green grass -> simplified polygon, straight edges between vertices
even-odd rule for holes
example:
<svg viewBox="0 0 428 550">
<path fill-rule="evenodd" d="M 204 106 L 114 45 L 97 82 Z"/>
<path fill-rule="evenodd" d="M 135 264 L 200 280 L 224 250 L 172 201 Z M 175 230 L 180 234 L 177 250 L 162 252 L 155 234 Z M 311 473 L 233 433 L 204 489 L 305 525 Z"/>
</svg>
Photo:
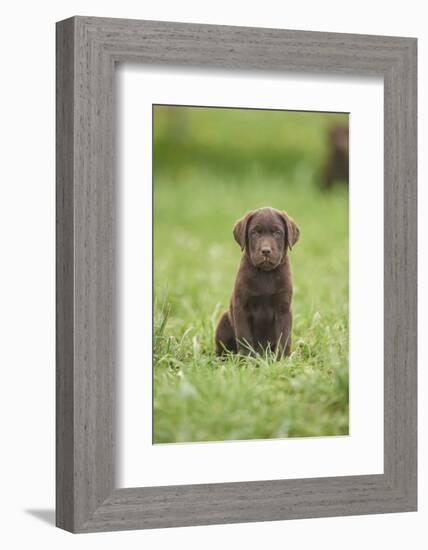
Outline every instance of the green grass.
<svg viewBox="0 0 428 550">
<path fill-rule="evenodd" d="M 173 140 L 163 109 L 155 119 L 154 238 L 154 443 L 275 438 L 282 437 L 348 434 L 348 194 L 345 185 L 329 193 L 321 192 L 315 181 L 325 157 L 325 129 L 334 117 L 330 115 L 310 115 L 302 123 L 301 113 L 288 113 L 276 129 L 277 117 L 243 114 L 246 124 L 239 124 L 239 117 L 234 110 L 214 118 L 213 110 L 193 110 L 186 122 L 186 139 Z M 228 306 L 241 252 L 232 235 L 233 222 L 247 211 L 261 206 L 271 206 L 288 211 L 301 228 L 301 238 L 291 253 L 294 282 L 294 320 L 292 355 L 278 362 L 270 355 L 244 358 L 234 354 L 220 360 L 214 353 L 214 331 L 219 316 Z M 256 128 L 261 137 L 249 136 L 245 145 L 236 145 L 236 129 L 244 126 L 246 135 Z M 294 152 L 288 157 L 278 145 L 279 129 L 284 140 Z M 269 149 L 269 143 L 276 143 L 278 162 L 273 161 L 275 150 Z M 193 159 L 189 154 L 194 144 L 196 153 Z M 241 160 L 236 164 L 232 163 L 237 154 Z M 246 153 L 253 161 L 244 162 Z"/>
</svg>

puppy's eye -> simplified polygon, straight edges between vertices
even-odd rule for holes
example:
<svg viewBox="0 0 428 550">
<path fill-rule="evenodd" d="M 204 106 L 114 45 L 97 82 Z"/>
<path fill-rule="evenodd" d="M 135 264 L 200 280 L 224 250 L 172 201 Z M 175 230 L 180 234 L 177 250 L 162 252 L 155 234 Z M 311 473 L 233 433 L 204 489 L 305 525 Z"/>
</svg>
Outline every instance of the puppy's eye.
<svg viewBox="0 0 428 550">
<path fill-rule="evenodd" d="M 273 232 L 274 236 L 278 237 L 282 235 L 282 232 L 279 230 L 277 230 Z"/>
<path fill-rule="evenodd" d="M 251 233 L 253 236 L 257 236 L 259 233 L 260 232 L 256 229 L 252 229 L 251 232 Z"/>
</svg>

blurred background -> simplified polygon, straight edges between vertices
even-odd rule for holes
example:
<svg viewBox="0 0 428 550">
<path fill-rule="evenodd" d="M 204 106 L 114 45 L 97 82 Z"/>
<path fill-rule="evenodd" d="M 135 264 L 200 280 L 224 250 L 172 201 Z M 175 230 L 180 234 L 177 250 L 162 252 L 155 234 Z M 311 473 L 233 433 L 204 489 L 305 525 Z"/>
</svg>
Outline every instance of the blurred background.
<svg viewBox="0 0 428 550">
<path fill-rule="evenodd" d="M 155 323 L 154 356 L 154 442 L 163 442 L 340 434 L 347 433 L 348 423 L 348 114 L 169 106 L 153 106 L 154 267 Z M 301 228 L 301 238 L 290 255 L 294 278 L 294 305 L 293 356 L 279 367 L 268 362 L 222 363 L 214 356 L 213 334 L 218 317 L 228 306 L 241 252 L 232 235 L 233 223 L 248 210 L 268 206 L 287 211 Z M 261 391 L 254 395 L 254 384 L 258 384 Z"/>
<path fill-rule="evenodd" d="M 288 180 L 306 183 L 317 183 L 322 186 L 330 185 L 335 181 L 347 181 L 348 140 L 348 114 L 265 110 L 259 109 L 236 109 L 171 106 L 154 106 L 154 157 L 156 170 L 169 171 L 181 177 L 183 171 L 200 169 L 206 172 L 216 173 L 221 172 L 241 176 L 258 170 L 265 175 L 280 175 Z"/>
</svg>

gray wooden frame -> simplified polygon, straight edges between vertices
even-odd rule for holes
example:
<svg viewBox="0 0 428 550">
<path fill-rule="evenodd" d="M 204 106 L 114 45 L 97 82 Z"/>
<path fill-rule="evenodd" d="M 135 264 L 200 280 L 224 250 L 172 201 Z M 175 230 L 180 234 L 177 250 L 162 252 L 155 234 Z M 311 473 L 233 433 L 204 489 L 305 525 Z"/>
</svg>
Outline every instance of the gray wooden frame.
<svg viewBox="0 0 428 550">
<path fill-rule="evenodd" d="M 293 518 L 413 511 L 417 508 L 416 274 L 417 262 L 416 186 L 417 134 L 416 127 L 416 39 L 409 38 L 328 33 L 81 17 L 75 17 L 57 23 L 57 411 L 56 482 L 57 526 L 73 532 L 83 532 L 288 519 Z M 218 67 L 224 69 L 267 71 L 331 72 L 356 75 L 381 75 L 384 80 L 384 208 L 385 292 L 384 331 L 384 474 L 378 475 L 119 489 L 114 487 L 115 429 L 114 414 L 115 314 L 114 306 L 115 274 L 115 196 L 113 163 L 114 153 L 114 68 L 116 62 Z"/>
</svg>

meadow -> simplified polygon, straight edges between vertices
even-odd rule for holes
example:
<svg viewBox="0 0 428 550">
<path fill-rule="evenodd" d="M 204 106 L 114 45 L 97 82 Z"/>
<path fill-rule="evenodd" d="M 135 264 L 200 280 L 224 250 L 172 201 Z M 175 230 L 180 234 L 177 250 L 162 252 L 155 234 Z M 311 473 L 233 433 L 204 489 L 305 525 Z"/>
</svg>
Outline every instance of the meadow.
<svg viewBox="0 0 428 550">
<path fill-rule="evenodd" d="M 162 443 L 343 435 L 348 432 L 348 185 L 338 184 L 328 191 L 323 190 L 320 181 L 328 150 L 327 133 L 332 123 L 347 121 L 346 115 L 311 113 L 155 107 L 154 114 L 154 320 L 153 360 L 154 406 L 153 443 Z M 292 355 L 279 361 L 270 354 L 245 358 L 234 354 L 220 359 L 214 354 L 214 330 L 220 315 L 228 306 L 241 252 L 232 235 L 233 223 L 247 211 L 263 206 L 271 206 L 289 212 L 301 229 L 300 239 L 290 254 L 294 284 L 293 312 L 294 316 Z"/>
</svg>

